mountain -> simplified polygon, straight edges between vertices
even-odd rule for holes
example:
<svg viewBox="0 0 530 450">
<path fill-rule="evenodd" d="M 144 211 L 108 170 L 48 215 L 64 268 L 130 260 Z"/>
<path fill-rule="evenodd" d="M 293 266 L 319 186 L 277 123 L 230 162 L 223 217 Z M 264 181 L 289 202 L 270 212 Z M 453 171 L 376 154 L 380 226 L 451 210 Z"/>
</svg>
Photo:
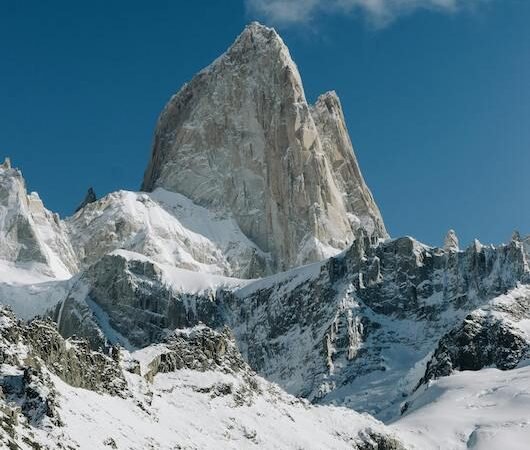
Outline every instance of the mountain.
<svg viewBox="0 0 530 450">
<path fill-rule="evenodd" d="M 225 54 L 197 75 L 169 100 L 157 122 L 151 159 L 145 174 L 142 190 L 151 191 L 158 187 L 184 195 L 200 205 L 232 215 L 244 234 L 265 253 L 270 254 L 273 273 L 334 255 L 351 243 L 358 228 L 363 227 L 373 239 L 385 239 L 387 235 L 381 215 L 361 174 L 347 131 L 339 99 L 333 92 L 322 95 L 312 107 L 307 102 L 299 72 L 282 40 L 274 30 L 253 22 L 243 32 Z"/>
<path fill-rule="evenodd" d="M 27 194 L 25 182 L 20 171 L 11 167 L 10 159 L 6 160 L 0 167 L 0 258 L 6 266 L 12 263 L 32 269 L 44 275 L 55 277 L 68 278 L 78 270 L 77 261 L 64 225 L 57 214 L 53 214 L 45 208 L 37 193 Z"/>
<path fill-rule="evenodd" d="M 78 339 L 63 340 L 52 322 L 36 320 L 21 325 L 9 311 L 0 307 L 0 382 L 2 389 L 0 400 L 0 449 L 43 449 L 76 448 L 87 449 L 130 448 L 190 449 L 203 448 L 325 448 L 371 450 L 403 450 L 394 433 L 373 418 L 350 411 L 331 407 L 313 407 L 308 402 L 294 398 L 255 374 L 243 360 L 228 331 L 217 332 L 203 326 L 177 331 L 164 342 L 132 353 L 114 349 L 110 356 L 90 350 L 86 342 Z"/>
<path fill-rule="evenodd" d="M 290 393 L 319 404 L 339 404 L 389 420 L 399 415 L 408 396 L 430 380 L 449 375 L 455 370 L 474 370 L 494 366 L 504 370 L 516 367 L 528 354 L 530 339 L 530 316 L 524 308 L 530 301 L 530 288 L 519 286 L 530 282 L 527 251 L 519 240 L 496 248 L 476 243 L 465 251 L 445 250 L 426 246 L 410 238 L 402 238 L 373 246 L 366 235 L 342 255 L 265 279 L 252 281 L 193 274 L 156 263 L 142 255 L 121 251 L 106 256 L 84 273 L 57 307 L 53 316 L 63 336 L 82 335 L 97 349 L 118 344 L 133 350 L 161 341 L 172 329 L 192 327 L 202 323 L 216 329 L 229 327 L 245 360 L 262 376 L 276 383 Z"/>
<path fill-rule="evenodd" d="M 37 193 L 28 194 L 22 173 L 7 161 L 0 166 L 0 449 L 144 449 L 251 448 L 397 450 L 526 448 L 530 433 L 528 414 L 530 402 L 530 240 L 515 232 L 507 243 L 494 246 L 475 242 L 463 249 L 454 230 L 448 232 L 442 249 L 405 237 L 390 239 L 355 159 L 338 98 L 334 93 L 323 94 L 312 107 L 306 102 L 298 72 L 276 31 L 254 23 L 247 27 L 227 52 L 173 96 L 158 121 L 153 151 L 142 192 L 116 191 L 97 199 L 92 190 L 73 216 L 63 219 L 45 208 Z"/>
<path fill-rule="evenodd" d="M 169 192 L 160 188 L 151 193 L 139 193 L 127 191 L 113 192 L 94 202 L 90 203 L 65 221 L 71 239 L 81 265 L 86 267 L 114 250 L 121 249 L 142 253 L 160 262 L 182 268 L 209 273 L 246 278 L 262 275 L 268 271 L 269 263 L 268 256 L 243 234 L 237 224 L 231 217 L 219 214 L 197 205 L 181 194 Z"/>
</svg>

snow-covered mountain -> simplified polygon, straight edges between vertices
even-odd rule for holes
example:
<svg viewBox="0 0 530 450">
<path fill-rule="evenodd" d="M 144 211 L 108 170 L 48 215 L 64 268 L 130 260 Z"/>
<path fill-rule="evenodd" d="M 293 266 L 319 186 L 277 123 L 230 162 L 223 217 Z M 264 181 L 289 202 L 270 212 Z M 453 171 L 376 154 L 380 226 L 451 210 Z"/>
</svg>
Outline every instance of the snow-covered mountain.
<svg viewBox="0 0 530 450">
<path fill-rule="evenodd" d="M 370 192 L 363 179 L 351 145 L 338 97 L 332 92 L 322 95 L 312 107 L 307 102 L 299 72 L 282 40 L 274 30 L 253 22 L 247 27 L 225 54 L 197 75 L 170 99 L 159 118 L 155 134 L 152 156 L 144 178 L 143 189 L 149 191 L 158 187 L 183 194 L 198 204 L 231 214 L 245 235 L 264 252 L 270 254 L 273 271 L 283 270 L 332 256 L 352 242 L 355 230 L 362 226 L 374 239 L 387 237 L 382 218 Z"/>
<path fill-rule="evenodd" d="M 27 194 L 25 182 L 20 171 L 12 167 L 8 157 L 0 167 L 0 258 L 2 266 L 12 263 L 44 275 L 62 278 L 68 278 L 78 270 L 77 261 L 65 228 L 58 215 L 52 213 L 45 208 L 37 193 Z M 2 271 L 8 272 L 7 268 Z"/>
<path fill-rule="evenodd" d="M 306 102 L 299 74 L 277 32 L 255 23 L 248 26 L 228 51 L 172 97 L 158 121 L 152 157 L 144 181 L 145 192 L 117 191 L 98 199 L 92 190 L 73 215 L 63 220 L 46 209 L 36 193 L 27 194 L 22 174 L 7 161 L 0 168 L 0 448 L 137 449 L 260 448 L 394 450 L 527 448 L 530 369 L 530 241 L 515 233 L 507 244 L 486 246 L 477 241 L 462 251 L 455 232 L 450 229 L 443 248 L 431 247 L 408 237 L 388 239 L 381 216 L 357 166 L 337 95 L 324 93 L 312 107 Z"/>
<path fill-rule="evenodd" d="M 181 194 L 169 192 L 160 188 L 151 193 L 141 193 L 122 191 L 111 193 L 99 200 L 90 203 L 69 218 L 65 222 L 81 265 L 86 267 L 116 249 L 123 249 L 137 252 L 153 258 L 158 262 L 201 272 L 246 278 L 265 274 L 269 269 L 269 255 L 264 253 L 242 233 L 238 225 L 231 216 L 218 213 L 197 205 Z"/>
</svg>

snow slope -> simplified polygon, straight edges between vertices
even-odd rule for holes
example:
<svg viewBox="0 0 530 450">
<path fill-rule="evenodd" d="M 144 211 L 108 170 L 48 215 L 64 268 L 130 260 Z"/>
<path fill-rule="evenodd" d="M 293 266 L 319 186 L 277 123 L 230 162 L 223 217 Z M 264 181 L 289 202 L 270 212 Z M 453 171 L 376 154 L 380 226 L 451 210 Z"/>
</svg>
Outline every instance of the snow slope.
<svg viewBox="0 0 530 450">
<path fill-rule="evenodd" d="M 501 449 L 524 450 L 529 449 L 530 435 L 530 364 L 510 371 L 503 371 L 491 368 L 478 371 L 465 371 L 429 383 L 427 387 L 416 393 L 407 413 L 389 426 L 402 438 L 403 442 L 412 448 L 424 450 L 462 450 L 466 449 L 481 450 L 497 450 Z"/>
<path fill-rule="evenodd" d="M 20 319 L 27 320 L 39 315 L 43 315 L 65 298 L 73 280 L 62 280 L 42 274 L 47 271 L 33 265 L 22 265 L 7 261 L 0 261 L 0 305 L 5 305 L 10 307 Z"/>
<path fill-rule="evenodd" d="M 251 448 L 320 449 L 324 448 L 343 449 L 401 449 L 397 440 L 389 433 L 384 425 L 371 417 L 341 408 L 312 406 L 307 401 L 294 398 L 272 384 L 254 374 L 241 358 L 234 343 L 225 334 L 216 332 L 203 326 L 181 331 L 176 341 L 168 341 L 164 352 L 161 344 L 132 353 L 122 351 L 110 358 L 88 350 L 81 340 L 64 341 L 49 322 L 38 321 L 25 326 L 19 325 L 11 314 L 0 309 L 0 354 L 4 363 L 0 365 L 0 449 L 71 448 L 86 450 L 115 448 L 124 449 L 234 449 Z M 87 389 L 72 386 L 84 382 L 86 376 L 92 372 L 92 361 L 98 361 L 103 380 L 86 383 Z M 153 377 L 146 377 L 138 362 L 156 371 Z M 177 359 L 156 359 L 163 352 Z M 183 367 L 171 366 L 171 361 L 180 361 Z M 389 447 L 376 447 L 384 441 Z M 201 360 L 198 365 L 190 355 Z"/>
<path fill-rule="evenodd" d="M 93 203 L 88 204 L 66 221 L 74 247 L 80 260 L 85 267 L 95 262 L 105 255 L 117 249 L 123 249 L 138 252 L 150 257 L 158 262 L 204 273 L 237 276 L 247 279 L 249 272 L 266 273 L 268 256 L 260 251 L 241 231 L 231 216 L 222 216 L 197 205 L 182 195 L 158 189 L 150 194 L 125 191 L 114 192 Z"/>
<path fill-rule="evenodd" d="M 135 387 L 131 398 L 113 397 L 71 387 L 57 379 L 53 379 L 58 389 L 59 411 L 65 425 L 42 439 L 52 444 L 60 441 L 79 446 L 79 450 L 108 449 L 111 438 L 118 448 L 138 449 L 155 448 L 162 450 L 175 448 L 198 449 L 216 448 L 229 449 L 259 448 L 268 449 L 321 449 L 325 448 L 350 449 L 364 428 L 370 427 L 376 431 L 384 431 L 384 426 L 368 416 L 358 414 L 350 410 L 330 407 L 314 407 L 305 402 L 287 395 L 278 388 L 259 378 L 258 383 L 262 393 L 253 396 L 242 404 L 238 404 L 231 395 L 213 396 L 210 391 L 216 386 L 232 385 L 236 391 L 243 381 L 236 377 L 215 372 L 197 372 L 189 370 L 182 370 L 174 373 L 157 375 L 152 386 L 136 375 L 128 375 L 128 382 Z"/>
</svg>

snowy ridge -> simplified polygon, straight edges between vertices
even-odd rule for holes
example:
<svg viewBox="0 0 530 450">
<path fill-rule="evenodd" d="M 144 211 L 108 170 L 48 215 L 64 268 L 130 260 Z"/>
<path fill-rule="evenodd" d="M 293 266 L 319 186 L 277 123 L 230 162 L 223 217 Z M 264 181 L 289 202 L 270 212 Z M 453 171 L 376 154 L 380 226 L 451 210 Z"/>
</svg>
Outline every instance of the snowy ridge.
<svg viewBox="0 0 530 450">
<path fill-rule="evenodd" d="M 86 267 L 117 248 L 145 254 L 162 263 L 206 273 L 247 277 L 249 270 L 266 270 L 267 258 L 239 229 L 236 223 L 229 217 L 220 216 L 194 204 L 182 195 L 159 189 L 150 194 L 121 191 L 112 193 L 99 200 L 88 205 L 66 221 L 72 241 L 80 259 Z"/>
<path fill-rule="evenodd" d="M 428 246 L 410 237 L 389 239 L 379 211 L 358 167 L 338 97 L 333 91 L 320 96 L 314 106 L 307 104 L 300 75 L 283 41 L 274 30 L 252 22 L 225 53 L 172 97 L 159 118 L 142 192 L 117 191 L 97 200 L 92 190 L 76 213 L 64 221 L 45 208 L 37 193 L 28 194 L 21 173 L 7 161 L 0 166 L 0 306 L 0 330 L 0 449 L 152 449 L 253 448 L 385 450 L 460 450 L 527 449 L 530 438 L 530 240 L 515 232 L 507 245 L 482 245 L 478 240 L 463 250 L 453 229 L 448 232 L 443 248 Z"/>
<path fill-rule="evenodd" d="M 55 345 L 66 352 L 74 350 L 82 357 L 88 352 L 79 341 L 61 341 L 52 327 L 40 322 L 22 329 L 8 312 L 0 310 L 0 355 L 10 355 L 0 367 L 0 382 L 5 396 L 0 398 L 0 448 L 56 448 L 71 447 L 83 450 L 115 448 L 143 449 L 149 447 L 165 449 L 227 448 L 256 448 L 317 449 L 328 447 L 339 449 L 375 449 L 377 444 L 387 443 L 389 447 L 377 447 L 400 450 L 399 441 L 379 422 L 367 416 L 343 409 L 330 407 L 316 407 L 286 394 L 276 386 L 257 376 L 243 362 L 233 371 L 208 370 L 208 366 L 196 370 L 184 369 L 155 374 L 150 380 L 137 373 L 137 353 L 120 352 L 114 360 L 97 354 L 98 361 L 109 376 L 107 385 L 93 384 L 84 389 L 73 387 L 73 374 L 58 366 L 29 365 L 43 360 L 31 343 L 36 339 L 43 341 L 55 340 Z M 152 359 L 157 353 L 148 348 L 141 352 L 140 359 Z M 204 352 L 209 349 L 208 336 L 220 336 L 211 330 L 201 342 Z M 76 373 L 82 376 L 91 366 L 80 364 Z M 116 386 L 116 391 L 104 392 L 109 384 Z M 204 327 L 199 330 L 189 330 L 189 334 L 208 331 Z M 26 355 L 32 355 L 31 363 L 25 362 Z M 63 364 L 75 363 L 63 357 Z M 221 359 L 224 350 L 217 350 Z"/>
</svg>

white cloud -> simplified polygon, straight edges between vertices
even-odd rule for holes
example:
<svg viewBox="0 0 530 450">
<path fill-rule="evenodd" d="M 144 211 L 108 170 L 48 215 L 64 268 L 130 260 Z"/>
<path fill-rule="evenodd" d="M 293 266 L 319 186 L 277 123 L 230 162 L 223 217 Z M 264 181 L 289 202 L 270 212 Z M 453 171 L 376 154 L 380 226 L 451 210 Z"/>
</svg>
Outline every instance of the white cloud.
<svg viewBox="0 0 530 450">
<path fill-rule="evenodd" d="M 426 9 L 447 12 L 455 12 L 465 8 L 472 7 L 487 0 L 245 0 L 247 7 L 252 14 L 258 15 L 273 23 L 283 25 L 308 23 L 314 20 L 321 14 L 351 14 L 362 13 L 373 24 L 377 26 L 383 26 L 389 23 L 399 16 L 410 13 L 419 9 Z"/>
</svg>

